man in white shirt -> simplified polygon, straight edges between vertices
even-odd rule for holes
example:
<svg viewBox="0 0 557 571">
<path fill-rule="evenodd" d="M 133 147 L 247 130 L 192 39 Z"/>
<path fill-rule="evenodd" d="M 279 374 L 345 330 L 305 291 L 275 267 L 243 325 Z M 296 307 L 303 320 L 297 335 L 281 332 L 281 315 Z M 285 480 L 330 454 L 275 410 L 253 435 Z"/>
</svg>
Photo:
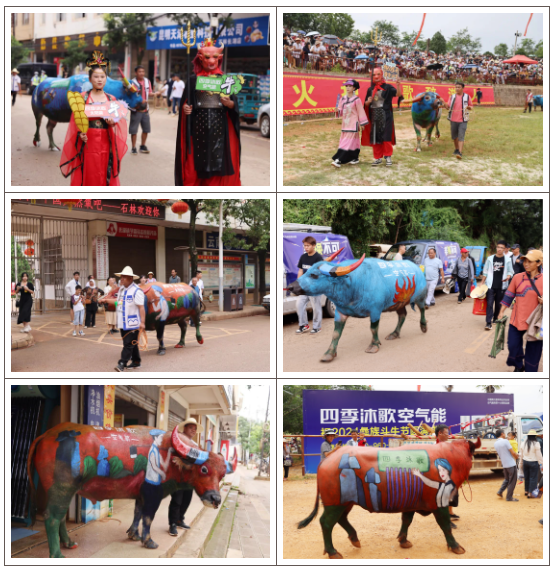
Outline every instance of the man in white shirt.
<svg viewBox="0 0 557 571">
<path fill-rule="evenodd" d="M 172 100 L 172 112 L 175 117 L 178 114 L 175 108 L 179 108 L 180 101 L 182 97 L 185 86 L 184 82 L 180 78 L 178 74 L 175 74 L 174 78 L 174 82 L 172 86 L 171 98 Z"/>
<path fill-rule="evenodd" d="M 203 296 L 204 286 L 202 278 L 202 272 L 198 270 L 196 274 L 197 280 L 197 284 L 196 284 L 199 289 L 200 295 L 200 299 L 203 300 Z M 193 279 L 189 281 L 189 285 L 192 286 Z"/>
<path fill-rule="evenodd" d="M 73 275 L 73 279 L 69 281 L 65 288 L 66 292 L 70 298 L 70 312 L 71 319 L 70 323 L 74 324 L 73 323 L 74 319 L 74 310 L 71 301 L 72 296 L 75 294 L 76 287 L 81 285 L 79 281 L 80 276 L 80 272 L 75 271 Z"/>
<path fill-rule="evenodd" d="M 126 369 L 134 370 L 141 367 L 141 359 L 138 344 L 140 330 L 145 330 L 145 310 L 144 306 L 145 296 L 143 292 L 133 281 L 139 278 L 128 265 L 121 273 L 114 274 L 120 278 L 121 285 L 117 298 L 117 305 L 118 327 L 120 330 L 123 342 L 123 348 L 120 359 L 115 369 L 118 372 L 122 372 Z M 127 365 L 131 357 L 132 363 Z"/>
<path fill-rule="evenodd" d="M 140 152 L 147 154 L 150 152 L 146 145 L 147 137 L 151 130 L 150 118 L 148 101 L 152 88 L 149 79 L 145 77 L 145 67 L 138 65 L 135 69 L 136 77 L 130 81 L 136 87 L 137 91 L 142 97 L 142 103 L 139 109 L 130 108 L 130 117 L 129 132 L 131 136 L 132 148 L 132 154 L 137 155 L 136 144 L 138 131 L 140 124 L 142 130 L 141 139 Z"/>
<path fill-rule="evenodd" d="M 352 430 L 351 433 L 352 440 L 351 440 L 347 442 L 347 446 L 358 446 L 358 433 L 356 430 Z"/>
<path fill-rule="evenodd" d="M 403 255 L 405 254 L 406 250 L 406 245 L 399 245 L 398 251 L 395 255 L 393 259 L 395 261 L 399 261 L 403 260 Z"/>
<path fill-rule="evenodd" d="M 19 75 L 18 69 L 14 68 L 11 73 L 11 87 L 12 103 L 12 107 L 15 103 L 17 94 L 20 90 L 21 79 Z"/>
</svg>

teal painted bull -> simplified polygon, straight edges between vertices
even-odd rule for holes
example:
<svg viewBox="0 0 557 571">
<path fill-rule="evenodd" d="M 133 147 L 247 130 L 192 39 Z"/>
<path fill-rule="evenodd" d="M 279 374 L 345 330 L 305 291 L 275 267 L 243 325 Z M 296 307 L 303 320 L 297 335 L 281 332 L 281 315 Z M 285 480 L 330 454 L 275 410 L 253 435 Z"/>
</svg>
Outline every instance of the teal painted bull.
<svg viewBox="0 0 557 571">
<path fill-rule="evenodd" d="M 412 101 L 412 106 L 411 110 L 413 125 L 417 138 L 417 143 L 416 152 L 421 152 L 421 143 L 422 141 L 420 127 L 427 131 L 423 140 L 428 146 L 432 146 L 431 137 L 434 127 L 436 130 L 436 138 L 440 138 L 440 134 L 438 126 L 442 111 L 441 107 L 442 103 L 442 99 L 437 93 L 428 91 L 417 95 Z"/>
<path fill-rule="evenodd" d="M 542 113 L 543 111 L 543 95 L 535 95 L 533 99 L 534 109 L 534 111 L 537 111 L 537 106 L 540 106 L 541 108 Z"/>
<path fill-rule="evenodd" d="M 43 115 L 48 118 L 47 131 L 49 142 L 49 149 L 53 151 L 60 151 L 59 147 L 53 141 L 53 130 L 58 122 L 69 123 L 71 116 L 71 110 L 67 98 L 67 91 L 85 92 L 91 90 L 92 86 L 86 73 L 65 79 L 55 78 L 48 78 L 40 83 L 34 91 L 32 97 L 32 108 L 36 123 L 36 130 L 33 141 L 34 146 L 40 146 L 40 128 Z M 130 85 L 127 79 L 120 81 L 114 80 L 108 77 L 104 88 L 105 92 L 127 103 L 129 108 L 135 108 L 142 103 L 141 95 L 128 87 Z"/>
<path fill-rule="evenodd" d="M 330 262 L 342 249 L 325 261 L 316 263 L 289 288 L 297 295 L 320 296 L 324 294 L 336 305 L 335 324 L 332 343 L 320 361 L 331 362 L 337 356 L 337 346 L 348 317 L 369 318 L 371 322 L 372 340 L 366 352 L 377 353 L 381 344 L 378 335 L 379 320 L 383 312 L 397 311 L 398 319 L 397 327 L 386 339 L 391 340 L 400 338 L 400 331 L 408 313 L 406 307 L 409 303 L 413 309 L 416 303 L 421 311 L 420 327 L 423 333 L 427 332 L 427 322 L 425 318 L 425 302 L 427 290 L 425 276 L 419 267 L 411 260 L 395 261 L 386 261 L 374 258 L 365 259 L 365 255 L 359 260 L 350 260 L 345 267 Z"/>
</svg>

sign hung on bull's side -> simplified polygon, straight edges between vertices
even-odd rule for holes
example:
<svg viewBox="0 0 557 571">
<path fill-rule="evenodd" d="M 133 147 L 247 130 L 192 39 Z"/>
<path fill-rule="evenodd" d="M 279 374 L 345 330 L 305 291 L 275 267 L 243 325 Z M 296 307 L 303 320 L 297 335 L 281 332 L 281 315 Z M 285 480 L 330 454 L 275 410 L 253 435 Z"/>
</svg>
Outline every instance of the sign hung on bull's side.
<svg viewBox="0 0 557 571">
<path fill-rule="evenodd" d="M 363 433 L 369 446 L 380 447 L 380 437 L 384 436 L 384 444 L 387 445 L 389 437 L 413 434 L 407 424 L 417 427 L 422 423 L 432 426 L 440 424 L 454 425 L 481 418 L 489 414 L 495 414 L 514 410 L 514 395 L 508 394 L 384 391 L 361 391 L 303 390 L 303 401 L 304 435 L 318 435 L 331 428 L 340 436 L 333 443 L 341 442 L 346 443 L 350 438 L 350 432 L 354 429 Z M 305 438 L 305 454 L 319 453 L 323 441 L 318 438 Z M 315 473 L 320 460 L 318 456 L 306 456 L 306 472 Z M 389 466 L 390 459 L 382 458 L 380 465 Z M 407 461 L 409 467 L 413 467 L 417 462 L 417 458 Z M 452 433 L 460 432 L 460 428 L 454 427 Z M 428 432 L 422 429 L 423 435 Z"/>
</svg>

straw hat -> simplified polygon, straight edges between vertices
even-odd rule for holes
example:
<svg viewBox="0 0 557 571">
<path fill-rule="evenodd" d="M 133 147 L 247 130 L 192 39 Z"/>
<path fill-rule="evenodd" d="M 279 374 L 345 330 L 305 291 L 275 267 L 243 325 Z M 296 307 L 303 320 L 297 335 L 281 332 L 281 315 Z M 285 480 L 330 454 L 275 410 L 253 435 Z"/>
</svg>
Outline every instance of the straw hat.
<svg viewBox="0 0 557 571">
<path fill-rule="evenodd" d="M 178 425 L 178 432 L 182 433 L 185 427 L 185 426 L 191 424 L 195 424 L 198 428 L 202 429 L 203 427 L 202 425 L 198 423 L 195 419 L 190 417 Z"/>
<path fill-rule="evenodd" d="M 478 286 L 471 292 L 470 297 L 474 299 L 484 299 L 487 293 L 488 289 L 487 285 L 483 283 L 483 285 Z"/>
<path fill-rule="evenodd" d="M 149 271 L 147 275 L 150 276 L 148 275 L 153 275 L 154 277 L 154 272 L 150 271 Z"/>
<path fill-rule="evenodd" d="M 18 70 L 15 68 L 13 69 L 12 69 L 11 73 L 14 73 L 19 74 Z"/>
<path fill-rule="evenodd" d="M 531 429 L 528 433 L 527 436 L 537 436 L 539 435 L 537 431 L 535 429 Z"/>
<path fill-rule="evenodd" d="M 118 277 L 125 276 L 130 276 L 134 278 L 132 279 L 139 279 L 139 276 L 135 275 L 132 270 L 130 266 L 126 266 L 120 273 L 116 273 L 114 274 Z"/>
</svg>

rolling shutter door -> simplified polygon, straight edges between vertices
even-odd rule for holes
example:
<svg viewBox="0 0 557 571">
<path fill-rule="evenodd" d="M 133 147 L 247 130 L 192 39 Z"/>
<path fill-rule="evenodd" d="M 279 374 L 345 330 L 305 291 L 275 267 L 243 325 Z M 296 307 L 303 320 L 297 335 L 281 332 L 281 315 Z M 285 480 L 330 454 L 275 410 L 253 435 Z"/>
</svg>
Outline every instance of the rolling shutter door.
<svg viewBox="0 0 557 571">
<path fill-rule="evenodd" d="M 155 415 L 157 414 L 157 401 L 143 394 L 129 385 L 116 385 L 116 398 L 124 400 L 133 404 Z"/>
<path fill-rule="evenodd" d="M 156 241 L 143 239 L 127 238 L 109 237 L 109 271 L 111 276 L 120 271 L 126 266 L 130 266 L 136 275 L 140 276 L 151 271 L 156 272 Z M 163 276 L 157 276 L 155 273 L 155 277 L 161 281 L 166 282 L 167 277 Z"/>
</svg>

